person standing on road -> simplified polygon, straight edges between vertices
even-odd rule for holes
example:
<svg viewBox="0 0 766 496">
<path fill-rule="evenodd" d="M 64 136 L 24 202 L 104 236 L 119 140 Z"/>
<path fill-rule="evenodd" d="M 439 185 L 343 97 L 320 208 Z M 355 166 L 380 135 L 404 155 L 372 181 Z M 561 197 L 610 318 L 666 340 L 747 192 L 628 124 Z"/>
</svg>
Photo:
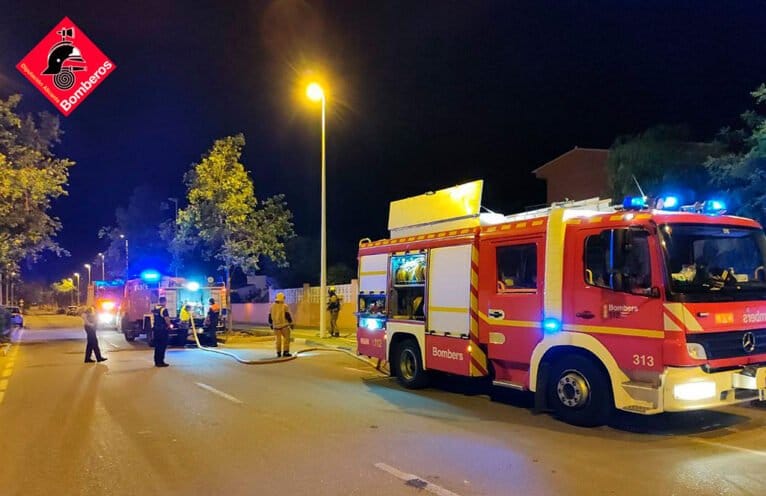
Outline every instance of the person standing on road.
<svg viewBox="0 0 766 496">
<path fill-rule="evenodd" d="M 171 324 L 168 310 L 166 307 L 167 300 L 164 296 L 159 298 L 159 303 L 152 309 L 153 319 L 154 351 L 154 361 L 156 367 L 166 367 L 170 365 L 165 362 L 165 354 L 169 338 L 169 331 Z"/>
<path fill-rule="evenodd" d="M 328 304 L 327 308 L 330 313 L 330 335 L 332 336 L 339 337 L 340 336 L 337 324 L 340 308 L 340 299 L 337 295 L 334 286 L 329 288 L 328 292 L 329 296 Z"/>
<path fill-rule="evenodd" d="M 97 326 L 97 320 L 95 311 L 92 306 L 88 306 L 82 316 L 84 327 L 86 334 L 87 340 L 84 363 L 93 363 L 92 355 L 95 351 L 96 362 L 100 362 L 108 360 L 102 356 L 96 332 Z"/>
<path fill-rule="evenodd" d="M 291 326 L 293 321 L 288 307 L 285 302 L 285 294 L 279 291 L 275 296 L 275 300 L 270 309 L 269 316 L 269 321 L 270 327 L 274 330 L 275 334 L 276 347 L 277 357 L 291 357 L 289 349 L 290 345 L 290 334 Z"/>
<path fill-rule="evenodd" d="M 216 303 L 214 298 L 209 298 L 209 308 L 206 320 L 206 330 L 208 346 L 213 347 L 217 347 L 217 340 L 216 333 L 219 322 L 221 310 L 220 306 Z"/>
</svg>

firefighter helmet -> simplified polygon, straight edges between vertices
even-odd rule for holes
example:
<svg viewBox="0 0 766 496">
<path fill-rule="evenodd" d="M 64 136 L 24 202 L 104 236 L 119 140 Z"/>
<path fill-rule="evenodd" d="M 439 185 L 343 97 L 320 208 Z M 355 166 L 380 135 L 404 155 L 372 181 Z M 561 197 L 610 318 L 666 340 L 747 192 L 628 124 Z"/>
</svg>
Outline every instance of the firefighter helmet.
<svg viewBox="0 0 766 496">
<path fill-rule="evenodd" d="M 275 297 L 275 302 L 284 302 L 285 300 L 285 296 L 283 292 L 278 292 Z"/>
</svg>

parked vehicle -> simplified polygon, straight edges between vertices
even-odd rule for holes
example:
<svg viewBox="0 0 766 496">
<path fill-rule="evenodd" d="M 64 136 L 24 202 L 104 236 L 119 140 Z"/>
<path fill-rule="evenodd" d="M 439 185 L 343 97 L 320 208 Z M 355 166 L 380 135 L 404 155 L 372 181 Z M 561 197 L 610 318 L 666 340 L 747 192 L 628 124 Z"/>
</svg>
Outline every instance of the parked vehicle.
<svg viewBox="0 0 766 496">
<path fill-rule="evenodd" d="M 11 327 L 23 328 L 24 324 L 24 319 L 20 307 L 16 306 L 4 306 L 5 310 L 10 314 L 10 321 Z"/>
<path fill-rule="evenodd" d="M 359 251 L 358 353 L 389 361 L 391 373 L 407 388 L 426 387 L 431 371 L 491 379 L 493 386 L 534 392 L 536 409 L 548 409 L 565 422 L 587 426 L 605 423 L 614 408 L 643 415 L 701 409 L 766 398 L 766 236 L 757 221 L 724 214 L 724 203 L 712 200 L 681 207 L 676 199 L 629 198 L 617 207 L 599 199 L 555 204 L 548 208 L 508 216 L 479 212 L 482 183 L 477 182 L 391 203 L 389 223 L 392 238 L 378 241 L 362 240 Z"/>
<path fill-rule="evenodd" d="M 73 305 L 66 307 L 66 315 L 75 316 L 79 316 L 81 313 L 80 307 Z"/>
</svg>

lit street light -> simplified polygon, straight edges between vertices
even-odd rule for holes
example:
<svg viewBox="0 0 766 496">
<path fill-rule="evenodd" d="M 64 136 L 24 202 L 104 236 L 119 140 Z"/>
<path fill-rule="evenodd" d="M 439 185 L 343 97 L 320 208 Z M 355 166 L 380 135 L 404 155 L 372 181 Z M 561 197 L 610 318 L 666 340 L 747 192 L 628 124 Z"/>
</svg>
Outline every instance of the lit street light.
<svg viewBox="0 0 766 496">
<path fill-rule="evenodd" d="M 76 303 L 78 307 L 80 304 L 80 273 L 76 272 L 73 274 L 76 279 Z"/>
<path fill-rule="evenodd" d="M 320 338 L 324 338 L 326 334 L 326 304 L 327 294 L 326 287 L 327 283 L 326 278 L 326 141 L 325 137 L 326 119 L 326 98 L 323 88 L 315 82 L 308 85 L 306 92 L 308 98 L 313 101 L 321 101 L 322 110 L 321 111 L 321 251 L 320 302 Z"/>
<path fill-rule="evenodd" d="M 103 253 L 98 253 L 99 258 L 100 256 L 101 261 L 102 271 L 101 270 L 102 274 L 101 280 L 104 281 L 105 281 L 105 257 Z"/>
<path fill-rule="evenodd" d="M 88 271 L 88 286 L 90 286 L 91 282 L 91 264 L 86 263 L 85 265 L 84 263 L 84 269 L 85 267 Z"/>
<path fill-rule="evenodd" d="M 129 277 L 129 256 L 128 258 L 129 248 L 128 239 L 124 234 L 120 234 L 120 238 L 125 240 L 125 280 L 126 284 Z"/>
</svg>

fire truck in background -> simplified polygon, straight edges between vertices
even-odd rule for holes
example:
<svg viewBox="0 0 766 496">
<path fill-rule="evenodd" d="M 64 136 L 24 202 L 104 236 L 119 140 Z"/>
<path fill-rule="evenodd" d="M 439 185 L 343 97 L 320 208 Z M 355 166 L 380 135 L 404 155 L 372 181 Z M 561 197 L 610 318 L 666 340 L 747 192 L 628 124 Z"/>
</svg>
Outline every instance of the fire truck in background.
<svg viewBox="0 0 766 496">
<path fill-rule="evenodd" d="M 389 361 L 391 373 L 407 388 L 426 387 L 431 371 L 491 379 L 492 386 L 534 392 L 536 409 L 552 410 L 559 419 L 578 425 L 591 426 L 606 423 L 614 408 L 643 415 L 701 409 L 766 398 L 766 237 L 760 225 L 751 219 L 725 215 L 723 202 L 712 200 L 682 207 L 677 198 L 627 198 L 621 206 L 600 199 L 554 204 L 548 208 L 508 216 L 480 212 L 482 180 L 390 203 L 389 223 L 391 238 L 378 241 L 362 240 L 359 251 L 358 353 Z"/>
<path fill-rule="evenodd" d="M 94 291 L 93 300 L 99 327 L 117 329 L 119 328 L 121 306 L 124 290 L 124 282 L 118 279 L 111 281 L 103 281 L 99 280 L 94 282 Z"/>
<path fill-rule="evenodd" d="M 182 305 L 189 304 L 192 308 L 192 313 L 198 333 L 202 332 L 204 319 L 209 308 L 209 299 L 213 297 L 220 306 L 225 300 L 225 286 L 202 286 L 197 282 L 178 277 L 163 276 L 154 271 L 143 271 L 141 278 L 131 279 L 126 282 L 121 313 L 121 329 L 127 341 L 134 341 L 137 337 L 144 335 L 148 344 L 153 347 L 153 317 L 152 310 L 162 296 L 166 297 L 168 313 L 174 325 L 169 331 L 171 344 L 185 345 L 189 336 L 187 330 L 178 324 L 178 316 Z M 222 309 L 221 319 L 219 323 L 219 329 L 225 326 L 226 309 Z"/>
</svg>

